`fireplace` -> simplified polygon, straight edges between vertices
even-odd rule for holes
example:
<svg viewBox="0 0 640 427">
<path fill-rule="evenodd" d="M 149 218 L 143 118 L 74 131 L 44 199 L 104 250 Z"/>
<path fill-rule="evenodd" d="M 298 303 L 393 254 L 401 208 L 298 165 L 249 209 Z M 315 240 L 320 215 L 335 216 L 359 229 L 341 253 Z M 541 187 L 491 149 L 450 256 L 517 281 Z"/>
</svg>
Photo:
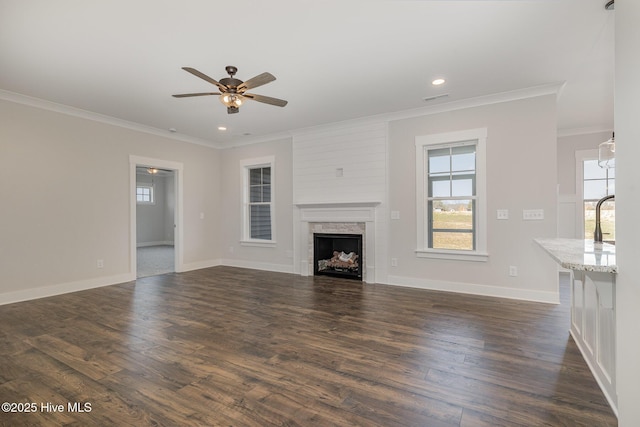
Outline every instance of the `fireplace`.
<svg viewBox="0 0 640 427">
<path fill-rule="evenodd" d="M 314 252 L 314 234 L 360 235 L 362 240 L 362 249 L 358 256 L 360 272 L 357 280 L 368 283 L 376 283 L 376 265 L 381 265 L 380 255 L 376 250 L 376 230 L 381 226 L 378 222 L 376 213 L 377 207 L 381 202 L 325 202 L 297 203 L 294 213 L 294 223 L 299 224 L 294 229 L 294 265 L 299 267 L 294 271 L 304 276 L 315 275 L 316 264 Z"/>
<path fill-rule="evenodd" d="M 313 233 L 314 275 L 326 275 L 363 281 L 363 265 L 364 261 L 363 252 L 363 238 L 362 234 L 343 234 Z"/>
</svg>

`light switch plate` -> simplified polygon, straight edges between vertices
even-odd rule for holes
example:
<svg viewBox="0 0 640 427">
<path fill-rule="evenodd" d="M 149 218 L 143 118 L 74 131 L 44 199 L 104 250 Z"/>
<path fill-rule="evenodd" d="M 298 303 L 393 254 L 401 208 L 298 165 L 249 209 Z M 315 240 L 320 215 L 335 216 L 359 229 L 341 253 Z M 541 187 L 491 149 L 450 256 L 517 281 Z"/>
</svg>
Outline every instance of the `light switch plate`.
<svg viewBox="0 0 640 427">
<path fill-rule="evenodd" d="M 497 212 L 497 219 L 500 220 L 508 220 L 509 218 L 509 211 L 506 209 L 498 209 Z"/>
<path fill-rule="evenodd" d="M 398 211 L 391 211 L 391 219 L 394 220 L 399 220 L 400 218 L 400 212 Z"/>
</svg>

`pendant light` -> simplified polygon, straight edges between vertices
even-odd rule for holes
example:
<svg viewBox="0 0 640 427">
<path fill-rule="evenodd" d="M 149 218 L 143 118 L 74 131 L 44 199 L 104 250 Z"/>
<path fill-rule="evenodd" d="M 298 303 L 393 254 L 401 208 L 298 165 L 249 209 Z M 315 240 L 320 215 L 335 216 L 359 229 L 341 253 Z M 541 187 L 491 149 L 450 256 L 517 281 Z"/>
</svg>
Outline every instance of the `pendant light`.
<svg viewBox="0 0 640 427">
<path fill-rule="evenodd" d="M 603 143 L 599 144 L 598 153 L 598 165 L 603 168 L 615 168 L 615 133 L 613 133 L 611 138 Z"/>
</svg>

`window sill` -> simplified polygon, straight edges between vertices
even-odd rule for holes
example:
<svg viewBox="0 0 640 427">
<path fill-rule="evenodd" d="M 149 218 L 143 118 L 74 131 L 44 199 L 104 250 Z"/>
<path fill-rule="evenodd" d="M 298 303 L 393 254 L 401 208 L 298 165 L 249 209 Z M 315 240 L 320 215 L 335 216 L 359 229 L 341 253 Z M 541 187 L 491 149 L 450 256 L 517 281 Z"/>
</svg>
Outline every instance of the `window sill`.
<svg viewBox="0 0 640 427">
<path fill-rule="evenodd" d="M 490 254 L 482 252 L 452 251 L 454 250 L 416 250 L 416 257 L 421 258 L 446 259 L 479 262 L 487 262 Z"/>
<path fill-rule="evenodd" d="M 276 247 L 276 241 L 272 240 L 244 240 L 240 241 L 240 246 L 257 247 Z"/>
</svg>

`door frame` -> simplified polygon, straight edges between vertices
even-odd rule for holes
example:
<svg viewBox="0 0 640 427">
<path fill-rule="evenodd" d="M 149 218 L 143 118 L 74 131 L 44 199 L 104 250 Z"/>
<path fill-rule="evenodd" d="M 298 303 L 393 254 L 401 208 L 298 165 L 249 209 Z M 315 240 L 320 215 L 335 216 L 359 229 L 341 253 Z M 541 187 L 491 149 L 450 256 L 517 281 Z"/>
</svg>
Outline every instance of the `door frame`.
<svg viewBox="0 0 640 427">
<path fill-rule="evenodd" d="M 129 156 L 130 170 L 130 184 L 129 189 L 130 203 L 130 273 L 134 277 L 134 281 L 137 276 L 137 219 L 136 214 L 137 210 L 136 191 L 137 180 L 136 175 L 136 167 L 155 167 L 174 171 L 175 204 L 174 221 L 174 268 L 175 272 L 184 272 L 183 244 L 183 163 L 161 159 L 131 155 Z"/>
</svg>

